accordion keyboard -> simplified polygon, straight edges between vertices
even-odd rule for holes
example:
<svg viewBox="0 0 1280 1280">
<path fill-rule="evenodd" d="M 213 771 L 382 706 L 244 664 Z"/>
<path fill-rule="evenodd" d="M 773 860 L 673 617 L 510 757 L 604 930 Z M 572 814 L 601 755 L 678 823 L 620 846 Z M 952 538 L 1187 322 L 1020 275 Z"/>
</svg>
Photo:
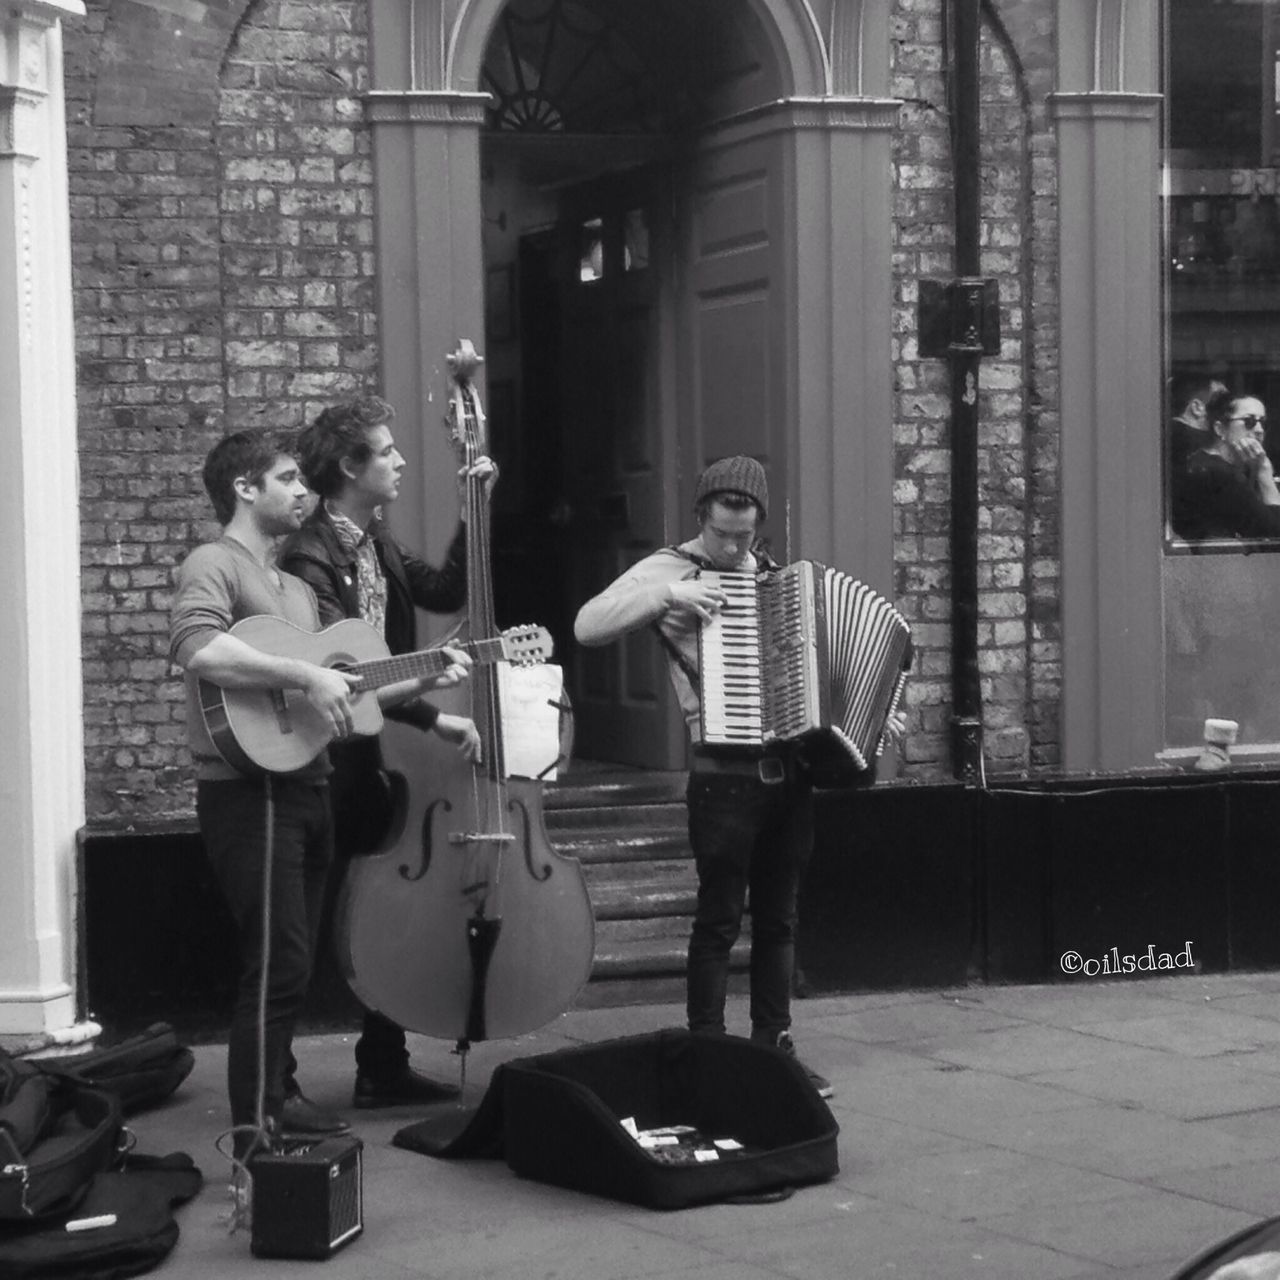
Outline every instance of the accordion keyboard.
<svg viewBox="0 0 1280 1280">
<path fill-rule="evenodd" d="M 704 572 L 701 580 L 724 591 L 728 603 L 700 630 L 700 654 L 704 737 L 709 741 L 748 745 L 761 743 L 764 723 L 764 694 L 762 684 L 760 627 L 754 573 Z"/>
</svg>

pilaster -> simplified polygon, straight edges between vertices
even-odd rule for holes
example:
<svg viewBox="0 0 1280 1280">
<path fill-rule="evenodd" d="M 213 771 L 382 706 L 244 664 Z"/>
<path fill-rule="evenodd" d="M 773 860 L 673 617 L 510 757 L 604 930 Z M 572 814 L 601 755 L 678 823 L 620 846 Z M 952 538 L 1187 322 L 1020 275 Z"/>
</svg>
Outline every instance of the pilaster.
<svg viewBox="0 0 1280 1280">
<path fill-rule="evenodd" d="M 1061 354 L 1062 590 L 1064 693 L 1063 752 L 1067 769 L 1120 771 L 1151 764 L 1161 740 L 1162 613 L 1159 568 L 1161 540 L 1160 245 L 1158 189 L 1160 94 L 1094 89 L 1052 95 L 1059 139 Z M 1115 66 L 1118 19 L 1113 6 L 1099 4 L 1097 69 L 1103 84 L 1133 80 Z"/>
<path fill-rule="evenodd" d="M 79 530 L 71 279 L 60 20 L 85 13 L 79 0 L 0 0 L 0 389 L 0 443 L 6 463 L 0 470 L 0 545 L 4 545 L 10 588 L 0 619 L 0 714 L 8 744 L 0 802 L 0 884 L 0 1032 L 40 1033 L 63 1029 L 75 1022 L 76 835 L 85 821 L 79 594 Z"/>
</svg>

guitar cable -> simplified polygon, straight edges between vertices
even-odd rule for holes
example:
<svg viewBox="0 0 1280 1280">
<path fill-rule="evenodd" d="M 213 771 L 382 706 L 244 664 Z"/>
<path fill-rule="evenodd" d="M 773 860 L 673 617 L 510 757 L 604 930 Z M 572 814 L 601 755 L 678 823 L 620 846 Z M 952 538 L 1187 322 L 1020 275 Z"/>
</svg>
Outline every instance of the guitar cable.
<svg viewBox="0 0 1280 1280">
<path fill-rule="evenodd" d="M 232 1202 L 228 1225 L 229 1234 L 251 1226 L 252 1194 L 253 1177 L 248 1164 L 259 1150 L 270 1148 L 273 1134 L 265 1114 L 267 1052 L 266 1047 L 266 1012 L 271 954 L 272 875 L 274 858 L 275 808 L 272 775 L 267 772 L 264 776 L 264 841 L 261 898 L 261 922 L 262 936 L 256 1024 L 257 1065 L 254 1126 L 238 1125 L 220 1135 L 214 1146 L 231 1160 L 232 1168 L 230 1191 Z M 234 1136 L 248 1132 L 253 1136 L 242 1156 L 234 1153 Z M 222 1146 L 222 1140 L 229 1136 L 233 1138 L 233 1149 L 229 1154 Z"/>
</svg>

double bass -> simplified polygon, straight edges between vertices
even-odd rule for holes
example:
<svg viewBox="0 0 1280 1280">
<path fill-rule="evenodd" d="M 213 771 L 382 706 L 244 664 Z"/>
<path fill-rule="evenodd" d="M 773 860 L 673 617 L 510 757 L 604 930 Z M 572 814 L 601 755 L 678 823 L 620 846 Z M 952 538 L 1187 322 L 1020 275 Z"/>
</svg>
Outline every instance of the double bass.
<svg viewBox="0 0 1280 1280">
<path fill-rule="evenodd" d="M 589 977 L 594 954 L 594 919 L 580 863 L 553 849 L 544 825 L 540 781 L 506 776 L 498 665 L 477 666 L 458 690 L 471 704 L 460 711 L 474 719 L 481 740 L 481 761 L 473 765 L 454 751 L 429 753 L 426 733 L 389 720 L 381 737 L 383 761 L 397 799 L 397 816 L 380 852 L 352 860 L 339 906 L 339 963 L 360 1002 L 409 1030 L 454 1041 L 463 1053 L 472 1042 L 521 1035 L 546 1024 L 570 1006 Z M 484 418 L 472 379 L 480 358 L 465 339 L 449 360 L 453 378 L 448 425 L 466 468 L 468 626 L 471 641 L 497 635 L 492 594 L 488 484 L 469 469 L 485 453 Z"/>
</svg>

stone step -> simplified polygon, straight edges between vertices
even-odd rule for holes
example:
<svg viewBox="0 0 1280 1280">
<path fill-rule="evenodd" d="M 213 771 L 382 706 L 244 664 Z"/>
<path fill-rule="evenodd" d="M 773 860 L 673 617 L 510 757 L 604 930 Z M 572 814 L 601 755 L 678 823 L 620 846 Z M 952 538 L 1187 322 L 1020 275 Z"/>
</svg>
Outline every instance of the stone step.
<svg viewBox="0 0 1280 1280">
<path fill-rule="evenodd" d="M 696 884 L 677 881 L 645 881 L 618 882 L 589 885 L 589 893 L 597 922 L 630 919 L 663 919 L 673 916 L 681 917 L 686 923 L 691 918 L 696 906 Z"/>
<path fill-rule="evenodd" d="M 687 935 L 670 938 L 658 946 L 653 939 L 617 941 L 601 947 L 598 939 L 590 983 L 621 978 L 634 979 L 647 976 L 685 975 L 687 955 Z M 741 937 L 731 953 L 731 971 L 745 971 L 749 961 L 749 940 Z"/>
<path fill-rule="evenodd" d="M 688 842 L 684 773 L 595 769 L 571 774 L 544 789 L 544 812 L 549 835 L 559 851 L 581 861 L 596 919 L 596 953 L 591 978 L 578 1004 L 581 1008 L 652 1002 L 683 1003 L 688 936 L 696 900 L 696 875 Z M 733 983 L 744 982 L 748 940 L 745 932 L 733 954 Z"/>
<path fill-rule="evenodd" d="M 612 808 L 622 805 L 658 804 L 668 802 L 683 802 L 688 775 L 683 771 L 633 770 L 571 772 L 543 789 L 544 810 L 557 810 L 569 808 Z"/>
<path fill-rule="evenodd" d="M 609 951 L 614 945 L 652 943 L 660 948 L 674 941 L 682 945 L 687 942 L 692 918 L 687 914 L 606 917 L 597 913 L 595 919 L 596 955 Z"/>
<path fill-rule="evenodd" d="M 631 1005 L 672 1005 L 670 1026 L 683 1026 L 686 984 L 682 969 L 679 973 L 643 975 L 639 977 L 619 976 L 594 976 L 579 995 L 574 1008 L 613 1008 Z M 729 977 L 728 990 L 730 995 L 747 995 L 749 988 L 749 979 L 746 970 L 732 970 Z"/>
<path fill-rule="evenodd" d="M 635 829 L 585 828 L 569 834 L 561 833 L 552 836 L 552 842 L 559 852 L 576 858 L 583 863 L 618 863 L 659 859 L 686 859 L 691 857 L 685 830 L 653 831 Z"/>
<path fill-rule="evenodd" d="M 553 839 L 558 839 L 563 833 L 572 833 L 582 829 L 603 830 L 621 827 L 648 830 L 687 829 L 687 808 L 682 800 L 650 804 L 621 804 L 614 806 L 597 806 L 567 807 L 549 811 L 544 808 L 546 826 Z"/>
<path fill-rule="evenodd" d="M 679 884 L 691 889 L 696 887 L 697 879 L 692 857 L 670 858 L 608 862 L 584 862 L 581 870 L 590 889 L 599 888 L 634 886 L 638 892 L 646 885 L 663 886 Z"/>
<path fill-rule="evenodd" d="M 686 914 L 658 915 L 647 916 L 595 917 L 596 955 L 608 952 L 614 944 L 652 944 L 664 946 L 674 941 L 683 947 L 687 942 L 692 923 L 692 912 Z M 750 937 L 750 916 L 744 916 L 738 945 L 747 944 Z"/>
</svg>

